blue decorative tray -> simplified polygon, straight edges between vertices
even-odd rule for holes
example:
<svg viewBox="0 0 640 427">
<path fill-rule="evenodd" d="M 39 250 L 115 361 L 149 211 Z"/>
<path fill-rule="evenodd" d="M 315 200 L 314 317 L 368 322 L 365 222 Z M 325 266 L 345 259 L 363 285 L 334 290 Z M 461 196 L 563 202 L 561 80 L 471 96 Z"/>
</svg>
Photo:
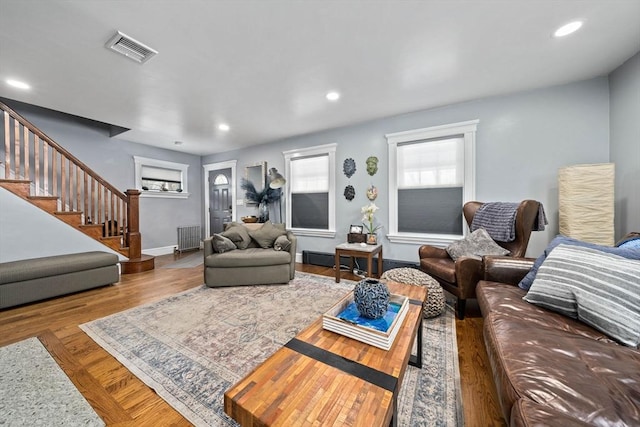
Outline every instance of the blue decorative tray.
<svg viewBox="0 0 640 427">
<path fill-rule="evenodd" d="M 352 324 L 370 328 L 383 332 L 387 332 L 391 326 L 401 307 L 401 304 L 396 302 L 390 302 L 387 309 L 387 313 L 382 317 L 378 319 L 372 319 L 361 316 L 356 307 L 356 303 L 354 301 L 348 305 L 346 309 L 339 313 L 336 317 L 347 322 Z"/>
<path fill-rule="evenodd" d="M 390 350 L 408 311 L 408 298 L 400 295 L 391 295 L 387 314 L 379 319 L 370 319 L 361 317 L 356 308 L 353 298 L 353 291 L 344 297 L 323 315 L 323 328 L 328 330 L 385 350 Z"/>
</svg>

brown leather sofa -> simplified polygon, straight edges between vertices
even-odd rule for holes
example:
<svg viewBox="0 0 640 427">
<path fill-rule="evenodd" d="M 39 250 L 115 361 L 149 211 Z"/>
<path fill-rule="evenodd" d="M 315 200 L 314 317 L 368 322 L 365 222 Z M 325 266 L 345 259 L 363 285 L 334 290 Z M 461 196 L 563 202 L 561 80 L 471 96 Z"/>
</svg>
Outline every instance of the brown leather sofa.
<svg viewBox="0 0 640 427">
<path fill-rule="evenodd" d="M 486 257 L 484 261 L 484 279 L 477 284 L 476 293 L 484 320 L 484 339 L 504 419 L 509 426 L 640 426 L 640 350 L 618 344 L 596 330 L 578 321 L 522 301 L 525 292 L 516 285 L 533 265 L 533 259 L 516 259 L 508 257 Z"/>
</svg>

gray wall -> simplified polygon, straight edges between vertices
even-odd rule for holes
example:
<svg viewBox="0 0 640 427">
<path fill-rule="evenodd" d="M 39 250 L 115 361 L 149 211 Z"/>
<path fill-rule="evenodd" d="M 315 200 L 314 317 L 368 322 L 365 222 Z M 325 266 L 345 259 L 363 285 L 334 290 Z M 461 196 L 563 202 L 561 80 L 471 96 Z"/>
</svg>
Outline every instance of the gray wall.
<svg viewBox="0 0 640 427">
<path fill-rule="evenodd" d="M 109 138 L 106 130 L 61 114 L 23 104 L 7 103 L 120 189 L 132 188 L 134 184 L 133 155 L 189 164 L 190 199 L 141 199 L 141 223 L 144 249 L 175 245 L 177 225 L 204 224 L 202 165 L 236 159 L 238 177 L 244 176 L 244 166 L 263 161 L 283 172 L 285 163 L 281 151 L 337 142 L 337 235 L 335 239 L 300 237 L 299 250 L 333 252 L 335 244 L 343 242 L 349 225 L 361 223 L 360 208 L 367 203 L 365 189 L 373 183 L 379 189 L 377 221 L 388 231 L 388 180 L 387 145 L 384 134 L 456 122 L 478 119 L 476 199 L 484 201 L 517 201 L 527 198 L 539 200 L 544 204 L 550 223 L 546 231 L 533 233 L 528 255 L 537 256 L 558 231 L 557 168 L 573 164 L 614 161 L 617 169 L 616 192 L 617 207 L 616 236 L 638 228 L 639 195 L 635 183 L 639 182 L 639 128 L 636 120 L 639 115 L 640 60 L 638 54 L 609 76 L 531 91 L 489 98 L 396 116 L 273 142 L 255 147 L 200 157 L 133 143 L 117 138 Z M 417 261 L 417 245 L 391 244 L 383 238 L 385 257 L 400 260 Z M 372 177 L 366 173 L 364 160 L 372 154 L 380 159 L 378 173 Z M 342 161 L 350 157 L 356 161 L 358 171 L 348 180 L 342 172 Z M 341 193 L 349 183 L 356 188 L 356 198 L 349 203 Z M 256 209 L 238 206 L 236 210 L 237 217 L 257 213 Z M 244 198 L 238 182 L 238 198 Z"/>
<path fill-rule="evenodd" d="M 638 186 L 640 182 L 640 53 L 638 53 L 609 75 L 610 95 L 610 141 L 610 157 L 616 168 L 616 182 L 615 191 L 616 215 L 615 219 L 616 239 L 620 238 L 630 231 L 640 231 L 640 190 Z"/>
<path fill-rule="evenodd" d="M 365 191 L 372 183 L 379 188 L 377 220 L 384 225 L 384 232 L 388 232 L 388 178 L 387 145 L 384 134 L 475 119 L 479 119 L 477 139 L 476 199 L 483 201 L 517 201 L 529 198 L 541 201 L 544 205 L 550 224 L 544 232 L 533 233 L 528 254 L 536 257 L 558 231 L 557 168 L 573 164 L 607 162 L 609 158 L 609 91 L 607 77 L 601 77 L 585 81 L 504 96 L 494 97 L 391 117 L 274 142 L 250 149 L 233 151 L 204 157 L 203 164 L 238 159 L 239 175 L 245 165 L 265 160 L 272 166 L 284 171 L 282 151 L 330 143 L 337 143 L 337 235 L 335 239 L 303 237 L 299 238 L 299 251 L 310 250 L 332 253 L 336 244 L 345 240 L 349 224 L 361 223 L 360 208 L 367 203 Z M 384 238 L 384 257 L 416 262 L 418 245 L 391 244 Z M 372 177 L 367 175 L 364 160 L 373 154 L 380 159 L 378 173 Z M 342 161 L 350 157 L 356 161 L 357 171 L 349 180 L 342 172 Z M 349 183 L 356 188 L 356 198 L 350 202 L 343 197 L 342 192 Z M 240 208 L 237 215 L 256 214 L 254 209 Z M 238 195 L 242 198 L 242 190 L 237 187 Z"/>
<path fill-rule="evenodd" d="M 111 138 L 106 127 L 91 121 L 18 102 L 4 99 L 3 102 L 20 114 L 117 188 L 123 191 L 135 188 L 134 167 L 133 155 L 186 164 L 189 165 L 188 173 L 190 198 L 186 199 L 140 198 L 140 228 L 142 236 L 142 249 L 174 246 L 177 241 L 176 228 L 181 225 L 196 225 L 202 223 L 202 185 L 200 156 L 191 155 L 130 142 L 119 138 Z M 24 233 L 30 233 L 28 228 Z"/>
<path fill-rule="evenodd" d="M 10 192 L 0 187 L 0 236 L 0 262 L 5 262 L 49 256 L 92 251 L 103 251 L 117 254 L 121 260 L 126 258 L 42 210 L 36 208 L 28 202 Z"/>
</svg>

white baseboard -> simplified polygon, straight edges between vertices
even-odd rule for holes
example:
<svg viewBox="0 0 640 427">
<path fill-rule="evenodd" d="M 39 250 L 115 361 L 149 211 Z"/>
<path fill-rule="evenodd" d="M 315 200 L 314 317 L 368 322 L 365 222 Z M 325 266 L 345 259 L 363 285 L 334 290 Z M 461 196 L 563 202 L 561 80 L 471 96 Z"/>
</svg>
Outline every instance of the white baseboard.
<svg viewBox="0 0 640 427">
<path fill-rule="evenodd" d="M 296 253 L 296 261 L 294 262 L 300 263 L 304 262 L 303 261 L 302 253 Z"/>
<path fill-rule="evenodd" d="M 169 246 L 162 247 L 143 249 L 142 252 L 143 253 L 148 255 L 157 256 L 169 254 L 172 254 L 177 246 L 176 245 L 173 245 Z"/>
</svg>

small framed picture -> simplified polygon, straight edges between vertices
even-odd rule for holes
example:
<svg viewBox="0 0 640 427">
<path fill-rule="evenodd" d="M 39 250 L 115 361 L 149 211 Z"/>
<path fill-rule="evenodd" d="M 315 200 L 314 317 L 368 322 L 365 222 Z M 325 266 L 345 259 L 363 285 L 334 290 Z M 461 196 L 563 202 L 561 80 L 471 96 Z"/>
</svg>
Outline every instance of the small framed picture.
<svg viewBox="0 0 640 427">
<path fill-rule="evenodd" d="M 351 224 L 349 233 L 356 233 L 360 234 L 363 233 L 363 226 L 361 225 L 352 225 Z"/>
</svg>

